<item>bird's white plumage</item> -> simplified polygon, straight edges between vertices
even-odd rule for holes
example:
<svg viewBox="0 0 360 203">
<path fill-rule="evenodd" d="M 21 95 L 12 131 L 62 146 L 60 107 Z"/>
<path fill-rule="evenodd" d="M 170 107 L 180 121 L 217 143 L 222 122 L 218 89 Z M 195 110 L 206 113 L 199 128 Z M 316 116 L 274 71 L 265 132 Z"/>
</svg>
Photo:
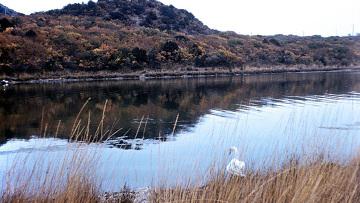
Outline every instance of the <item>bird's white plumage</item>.
<svg viewBox="0 0 360 203">
<path fill-rule="evenodd" d="M 237 159 L 232 159 L 228 165 L 227 164 L 226 170 L 229 174 L 243 177 L 245 176 L 245 162 L 241 161 Z"/>
<path fill-rule="evenodd" d="M 245 162 L 241 161 L 237 159 L 238 153 L 238 149 L 235 147 L 231 147 L 230 150 L 230 154 L 234 156 L 234 158 L 230 161 L 226 167 L 226 171 L 230 174 L 232 175 L 244 177 L 245 175 Z"/>
</svg>

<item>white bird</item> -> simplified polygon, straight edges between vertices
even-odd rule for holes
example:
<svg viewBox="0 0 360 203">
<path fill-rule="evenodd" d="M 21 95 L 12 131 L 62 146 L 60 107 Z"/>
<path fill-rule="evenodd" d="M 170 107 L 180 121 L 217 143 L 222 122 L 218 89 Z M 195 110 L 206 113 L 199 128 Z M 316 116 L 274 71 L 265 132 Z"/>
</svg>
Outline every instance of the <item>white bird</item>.
<svg viewBox="0 0 360 203">
<path fill-rule="evenodd" d="M 244 177 L 245 175 L 245 162 L 241 161 L 237 159 L 239 153 L 237 148 L 235 147 L 231 147 L 229 150 L 229 154 L 233 156 L 233 158 L 229 163 L 226 168 L 226 170 L 229 174 L 237 176 Z"/>
</svg>

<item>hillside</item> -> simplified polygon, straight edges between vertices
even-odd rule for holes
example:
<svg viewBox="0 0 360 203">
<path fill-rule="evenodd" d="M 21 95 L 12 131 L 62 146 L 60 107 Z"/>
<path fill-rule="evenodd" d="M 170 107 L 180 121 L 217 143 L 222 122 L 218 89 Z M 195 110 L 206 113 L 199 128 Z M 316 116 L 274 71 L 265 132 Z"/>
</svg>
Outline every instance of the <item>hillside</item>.
<svg viewBox="0 0 360 203">
<path fill-rule="evenodd" d="M 165 5 L 160 2 L 153 0 L 98 0 L 97 3 L 91 1 L 87 4 L 71 4 L 60 10 L 53 10 L 45 13 L 54 16 L 68 15 L 77 16 L 89 16 L 100 17 L 104 20 L 117 20 L 128 26 L 141 26 L 163 30 L 172 30 L 189 34 L 207 34 L 216 33 L 216 31 L 210 29 L 200 21 L 194 17 L 194 15 L 185 10 L 176 8 L 170 5 L 170 6 Z"/>
<path fill-rule="evenodd" d="M 311 67 L 320 69 L 326 67 L 341 67 L 353 65 L 359 65 L 360 51 L 360 37 L 333 37 L 323 38 L 319 36 L 304 37 L 279 35 L 275 36 L 245 36 L 230 32 L 220 32 L 209 29 L 187 11 L 177 9 L 153 0 L 99 0 L 98 3 L 78 4 L 67 5 L 64 9 L 33 14 L 29 16 L 7 17 L 0 18 L 0 74 L 2 78 L 41 77 L 63 77 L 65 72 L 69 75 L 79 74 L 94 75 L 116 74 L 150 71 L 192 71 L 231 70 L 239 67 L 243 70 L 270 70 L 275 67 L 281 67 L 282 72 L 292 67 Z"/>
<path fill-rule="evenodd" d="M 22 14 L 17 12 L 5 6 L 0 3 L 0 14 L 2 15 L 11 16 L 15 16 L 24 15 Z"/>
</svg>

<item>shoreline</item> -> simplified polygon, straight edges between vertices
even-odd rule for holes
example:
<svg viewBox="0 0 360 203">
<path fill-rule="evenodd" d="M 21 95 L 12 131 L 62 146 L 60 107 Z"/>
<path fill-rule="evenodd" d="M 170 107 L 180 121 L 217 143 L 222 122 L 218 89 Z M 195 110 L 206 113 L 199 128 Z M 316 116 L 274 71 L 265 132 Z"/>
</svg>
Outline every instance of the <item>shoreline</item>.
<svg viewBox="0 0 360 203">
<path fill-rule="evenodd" d="M 0 76 L 0 80 L 6 80 L 10 85 L 23 84 L 35 84 L 58 83 L 84 82 L 107 81 L 116 81 L 137 80 L 141 81 L 152 80 L 177 79 L 184 78 L 203 78 L 222 77 L 239 76 L 284 73 L 301 73 L 322 72 L 345 71 L 353 71 L 360 70 L 360 66 L 355 65 L 353 66 L 348 66 L 344 67 L 338 66 L 329 66 L 325 67 L 313 66 L 294 66 L 288 67 L 284 66 L 272 67 L 245 67 L 244 69 L 238 68 L 232 68 L 231 72 L 228 68 L 205 68 L 183 67 L 170 71 L 166 71 L 163 69 L 155 71 L 151 70 L 150 71 L 146 70 L 129 73 L 113 72 L 109 71 L 83 72 L 60 71 L 43 74 L 23 74 L 17 77 Z"/>
</svg>

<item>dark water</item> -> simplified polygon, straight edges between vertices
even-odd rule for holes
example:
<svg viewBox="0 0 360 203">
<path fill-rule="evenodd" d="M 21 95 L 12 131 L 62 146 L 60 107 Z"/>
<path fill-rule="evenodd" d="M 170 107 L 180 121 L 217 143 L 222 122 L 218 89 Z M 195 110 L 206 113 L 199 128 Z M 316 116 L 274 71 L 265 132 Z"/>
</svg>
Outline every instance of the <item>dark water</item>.
<svg viewBox="0 0 360 203">
<path fill-rule="evenodd" d="M 100 150 L 103 156 L 100 160 L 102 168 L 97 172 L 101 178 L 107 181 L 104 188 L 109 190 L 115 185 L 127 184 L 133 187 L 141 187 L 149 185 L 160 180 L 175 182 L 179 179 L 190 179 L 203 173 L 212 164 L 223 157 L 229 147 L 236 146 L 240 149 L 242 159 L 246 161 L 249 169 L 263 167 L 284 154 L 308 154 L 317 153 L 322 150 L 328 152 L 335 159 L 350 157 L 356 152 L 360 142 L 358 135 L 360 131 L 360 72 L 331 72 L 327 73 L 293 73 L 225 78 L 213 78 L 149 81 L 124 81 L 10 86 L 0 91 L 0 176 L 18 154 L 26 154 L 32 157 L 44 156 L 44 162 L 60 157 L 69 152 L 68 136 L 78 113 L 86 101 L 91 98 L 80 117 L 84 122 L 91 111 L 91 120 L 90 131 L 95 131 L 102 116 L 105 102 L 107 101 L 104 124 L 106 129 L 122 129 L 109 140 L 105 141 Z M 178 115 L 178 121 L 173 134 L 174 123 Z M 52 138 L 57 130 L 58 138 Z"/>
</svg>

